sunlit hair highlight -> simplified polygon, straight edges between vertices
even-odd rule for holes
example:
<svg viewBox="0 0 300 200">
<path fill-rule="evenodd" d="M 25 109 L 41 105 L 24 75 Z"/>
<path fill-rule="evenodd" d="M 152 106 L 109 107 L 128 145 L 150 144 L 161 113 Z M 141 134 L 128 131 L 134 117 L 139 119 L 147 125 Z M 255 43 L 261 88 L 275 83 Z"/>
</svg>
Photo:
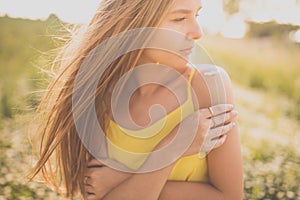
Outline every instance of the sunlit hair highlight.
<svg viewBox="0 0 300 200">
<path fill-rule="evenodd" d="M 39 158 L 33 170 L 31 178 L 33 178 L 40 174 L 44 181 L 56 190 L 61 192 L 60 188 L 62 187 L 67 197 L 72 198 L 79 193 L 84 194 L 84 170 L 91 156 L 81 141 L 77 133 L 72 113 L 72 94 L 74 87 L 75 78 L 82 63 L 86 56 L 102 42 L 106 39 L 119 33 L 133 29 L 147 27 L 157 27 L 162 21 L 171 7 L 173 0 L 102 0 L 94 16 L 86 27 L 81 37 L 74 37 L 74 40 L 66 45 L 58 56 L 54 65 L 59 66 L 60 70 L 52 84 L 49 87 L 38 108 L 33 122 L 38 121 L 38 125 L 35 131 L 36 135 L 41 136 L 40 141 Z M 110 103 L 111 102 L 110 95 L 116 83 L 124 73 L 136 66 L 144 50 L 143 49 L 131 52 L 124 55 L 115 60 L 106 70 L 100 78 L 96 92 L 96 102 L 104 102 L 97 104 L 96 110 L 100 125 L 105 128 L 106 124 L 104 116 L 111 116 Z M 95 69 L 92 69 L 81 82 L 83 84 L 89 84 L 89 78 Z M 103 62 L 109 58 L 103 57 Z M 101 63 L 97 66 L 101 67 Z"/>
</svg>

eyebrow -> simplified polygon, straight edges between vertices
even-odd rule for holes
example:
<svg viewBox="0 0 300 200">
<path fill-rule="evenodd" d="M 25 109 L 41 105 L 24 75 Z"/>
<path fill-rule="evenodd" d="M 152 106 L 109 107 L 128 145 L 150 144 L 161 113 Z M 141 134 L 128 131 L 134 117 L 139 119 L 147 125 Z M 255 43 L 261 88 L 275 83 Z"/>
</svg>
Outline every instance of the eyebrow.
<svg viewBox="0 0 300 200">
<path fill-rule="evenodd" d="M 169 13 L 171 14 L 175 14 L 179 13 L 188 14 L 193 12 L 193 10 L 185 9 L 177 9 L 179 10 L 175 10 Z M 200 9 L 201 10 L 202 7 L 199 7 L 197 10 L 198 13 Z"/>
</svg>

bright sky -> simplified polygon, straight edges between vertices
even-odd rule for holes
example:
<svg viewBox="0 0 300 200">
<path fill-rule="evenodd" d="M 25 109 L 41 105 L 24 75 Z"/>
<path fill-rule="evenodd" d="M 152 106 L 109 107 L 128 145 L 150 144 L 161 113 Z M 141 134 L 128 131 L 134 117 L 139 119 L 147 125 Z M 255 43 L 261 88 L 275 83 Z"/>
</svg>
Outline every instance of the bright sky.
<svg viewBox="0 0 300 200">
<path fill-rule="evenodd" d="M 290 23 L 300 25 L 300 5 L 296 3 L 296 0 L 241 0 L 240 8 L 240 12 L 229 18 L 226 16 L 222 8 L 222 0 L 202 0 L 204 8 L 199 19 L 200 23 L 204 26 L 209 33 L 214 33 L 221 32 L 225 37 L 240 38 L 245 34 L 246 28 L 245 20 L 261 21 L 266 21 L 275 20 L 281 23 Z M 73 23 L 83 23 L 88 21 L 92 16 L 97 7 L 99 0 L 0 0 L 0 16 L 7 14 L 12 17 L 21 17 L 33 19 L 46 19 L 50 13 L 56 13 L 62 20 Z M 297 33 L 291 37 L 299 37 L 299 33 Z"/>
<path fill-rule="evenodd" d="M 12 17 L 21 17 L 33 19 L 45 19 L 50 15 L 48 14 L 54 13 L 59 16 L 63 20 L 68 22 L 77 23 L 81 23 L 85 22 L 89 20 L 96 9 L 98 4 L 99 0 L 0 0 L 0 15 L 7 14 Z"/>
</svg>

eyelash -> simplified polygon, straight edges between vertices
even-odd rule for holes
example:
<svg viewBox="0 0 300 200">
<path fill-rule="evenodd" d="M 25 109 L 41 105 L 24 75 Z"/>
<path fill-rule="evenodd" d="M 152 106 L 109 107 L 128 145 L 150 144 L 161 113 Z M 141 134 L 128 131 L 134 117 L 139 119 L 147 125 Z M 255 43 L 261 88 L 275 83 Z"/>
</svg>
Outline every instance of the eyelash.
<svg viewBox="0 0 300 200">
<path fill-rule="evenodd" d="M 183 21 L 187 19 L 186 17 L 181 17 L 183 18 L 177 18 L 172 21 L 178 22 Z"/>
<path fill-rule="evenodd" d="M 172 21 L 176 22 L 180 22 L 183 21 L 187 19 L 186 17 L 181 17 L 183 18 L 177 18 Z M 198 17 L 200 15 L 198 14 L 194 16 Z"/>
</svg>

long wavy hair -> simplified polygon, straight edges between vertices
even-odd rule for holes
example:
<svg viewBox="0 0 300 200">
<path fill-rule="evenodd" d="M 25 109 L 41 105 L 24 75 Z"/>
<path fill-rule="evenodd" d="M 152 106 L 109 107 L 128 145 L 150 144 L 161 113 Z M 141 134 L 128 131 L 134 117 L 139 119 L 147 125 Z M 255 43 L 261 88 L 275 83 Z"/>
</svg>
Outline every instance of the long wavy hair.
<svg viewBox="0 0 300 200">
<path fill-rule="evenodd" d="M 59 192 L 63 191 L 68 198 L 72 198 L 79 194 L 84 195 L 84 170 L 91 156 L 89 152 L 83 144 L 78 134 L 72 113 L 72 101 L 75 78 L 84 59 L 102 42 L 106 39 L 123 32 L 137 28 L 156 27 L 160 24 L 173 4 L 173 0 L 101 0 L 100 4 L 94 16 L 87 25 L 80 39 L 75 39 L 76 45 L 74 45 L 74 41 L 65 45 L 64 50 L 59 54 L 57 58 L 60 62 L 55 62 L 54 66 L 59 66 L 60 71 L 53 82 L 49 87 L 38 108 L 34 120 L 34 125 L 38 119 L 35 134 L 40 135 L 39 158 L 32 172 L 31 179 L 33 179 L 40 174 L 44 182 Z M 111 100 L 111 92 L 116 83 L 122 75 L 132 69 L 137 64 L 143 53 L 143 49 L 139 49 L 125 54 L 113 61 L 104 72 L 97 83 L 96 93 L 94 97 L 96 102 L 103 102 L 97 104 L 95 107 L 100 126 L 105 127 L 105 116 L 111 116 L 110 104 Z M 104 53 L 96 67 L 89 69 L 80 81 L 80 85 L 85 85 L 88 89 L 91 80 L 97 67 L 100 69 L 112 54 Z M 113 53 L 120 44 L 110 44 L 110 51 Z M 85 110 L 84 105 L 80 109 Z"/>
</svg>

